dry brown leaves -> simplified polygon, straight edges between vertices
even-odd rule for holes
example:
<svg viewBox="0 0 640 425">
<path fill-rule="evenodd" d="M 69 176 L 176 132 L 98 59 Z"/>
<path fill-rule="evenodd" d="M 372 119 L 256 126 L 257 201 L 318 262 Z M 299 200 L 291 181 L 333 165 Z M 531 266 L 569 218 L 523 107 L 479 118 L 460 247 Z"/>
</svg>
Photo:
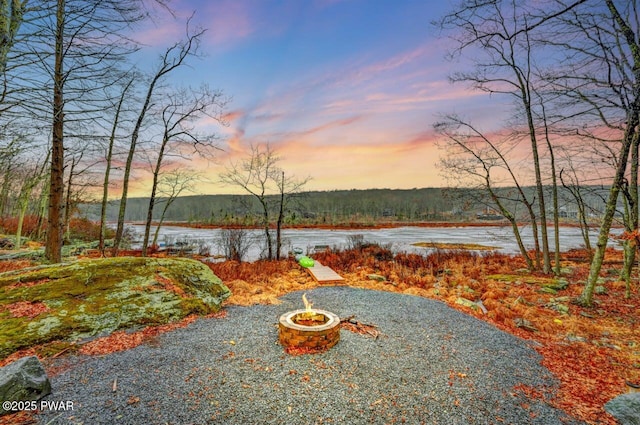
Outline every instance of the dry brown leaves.
<svg viewBox="0 0 640 425">
<path fill-rule="evenodd" d="M 140 331 L 136 332 L 117 331 L 108 336 L 99 338 L 83 345 L 78 351 L 80 354 L 89 355 L 104 355 L 133 348 L 143 343 L 151 340 L 159 334 L 180 328 L 184 328 L 196 320 L 199 316 L 195 315 L 191 315 L 178 322 L 157 326 L 150 326 Z M 227 315 L 226 311 L 220 311 L 208 315 L 205 317 L 222 319 Z"/>
<path fill-rule="evenodd" d="M 24 269 L 30 267 L 34 265 L 31 261 L 25 260 L 13 260 L 11 261 L 0 261 L 0 273 L 11 271 Z"/>
<path fill-rule="evenodd" d="M 3 306 L 2 309 L 9 311 L 12 317 L 17 318 L 26 317 L 30 318 L 34 318 L 43 313 L 50 311 L 48 307 L 42 302 L 37 302 L 21 301 Z"/>
<path fill-rule="evenodd" d="M 17 288 L 26 287 L 31 287 L 46 283 L 50 281 L 50 279 L 46 279 L 46 278 L 40 280 L 24 282 L 20 282 L 12 285 L 6 286 L 7 290 L 12 290 Z"/>
<path fill-rule="evenodd" d="M 603 405 L 607 401 L 625 391 L 624 381 L 640 382 L 640 370 L 632 365 L 640 362 L 629 342 L 640 341 L 640 295 L 636 286 L 631 299 L 623 299 L 624 285 L 620 282 L 608 282 L 608 295 L 597 295 L 597 305 L 592 309 L 585 309 L 567 302 L 569 313 L 564 315 L 550 307 L 555 298 L 563 296 L 573 299 L 579 295 L 588 272 L 588 262 L 580 261 L 580 252 L 569 253 L 576 262 L 564 261 L 563 265 L 573 267 L 569 288 L 556 294 L 540 292 L 541 283 L 548 275 L 523 275 L 523 282 L 503 282 L 484 278 L 493 274 L 516 274 L 524 265 L 520 258 L 496 254 L 481 257 L 462 252 L 440 253 L 429 259 L 407 253 L 389 262 L 385 251 L 375 247 L 371 251 L 339 253 L 328 251 L 314 257 L 343 276 L 347 285 L 357 287 L 409 294 L 437 299 L 519 337 L 539 342 L 542 346 L 538 350 L 544 357 L 544 364 L 561 382 L 561 388 L 554 394 L 520 388 L 515 389 L 532 398 L 541 398 L 571 415 L 588 423 L 614 424 L 613 418 L 604 412 Z M 278 302 L 276 298 L 287 292 L 316 287 L 316 283 L 294 263 L 286 262 L 261 262 L 256 265 L 222 264 L 211 267 L 217 275 L 219 270 L 233 294 L 228 303 L 246 305 Z M 473 310 L 454 303 L 459 297 L 481 301 L 488 311 Z M 618 252 L 609 250 L 607 267 L 619 265 Z M 526 319 L 538 330 L 534 332 L 517 327 L 518 319 Z M 386 283 L 367 278 L 370 273 L 386 276 Z M 588 342 L 572 342 L 566 338 L 570 335 L 580 336 Z M 601 341 L 614 341 L 621 349 L 600 345 Z M 307 349 L 291 349 L 293 354 L 307 354 Z"/>
<path fill-rule="evenodd" d="M 0 416 L 0 425 L 32 425 L 37 423 L 37 421 L 33 412 L 34 411 L 21 411 L 16 413 Z"/>
<path fill-rule="evenodd" d="M 175 293 L 177 295 L 183 298 L 191 298 L 191 296 L 185 293 L 183 289 L 178 286 L 170 279 L 165 277 L 158 273 L 156 273 L 155 278 L 156 282 L 160 283 L 166 291 Z"/>
<path fill-rule="evenodd" d="M 284 348 L 285 353 L 290 354 L 288 355 L 296 356 L 308 354 L 317 354 L 323 352 L 327 350 L 327 348 L 318 348 L 300 347 L 290 346 Z"/>
<path fill-rule="evenodd" d="M 157 326 L 150 326 L 140 331 L 136 332 L 117 331 L 108 336 L 99 338 L 83 345 L 78 351 L 80 354 L 91 355 L 104 355 L 133 348 L 152 339 L 156 336 L 162 333 L 185 327 L 194 322 L 199 316 L 195 315 L 191 315 L 178 322 Z M 223 310 L 218 312 L 209 314 L 204 317 L 220 319 L 226 318 L 227 312 Z"/>
<path fill-rule="evenodd" d="M 362 335 L 371 337 L 375 339 L 379 338 L 380 332 L 376 326 L 362 323 L 350 317 L 351 318 L 342 319 L 340 324 L 341 328 Z"/>
<path fill-rule="evenodd" d="M 225 305 L 237 305 L 246 306 L 260 304 L 278 304 L 280 296 L 297 290 L 314 288 L 318 286 L 316 282 L 293 261 L 261 261 L 254 263 L 240 263 L 233 261 L 227 261 L 222 263 L 215 263 L 209 265 L 213 272 L 220 278 L 231 291 L 232 295 L 225 301 Z"/>
<path fill-rule="evenodd" d="M 638 347 L 630 342 L 640 340 L 640 296 L 636 283 L 629 300 L 623 298 L 624 285 L 620 282 L 607 282 L 608 295 L 597 295 L 595 308 L 585 309 L 567 302 L 568 314 L 562 314 L 549 306 L 554 298 L 561 296 L 573 299 L 578 295 L 589 272 L 588 265 L 577 251 L 566 254 L 562 264 L 574 270 L 567 278 L 571 283 L 567 289 L 554 295 L 541 292 L 535 278 L 545 279 L 549 276 L 526 275 L 526 282 L 507 282 L 485 278 L 493 274 L 516 274 L 524 265 L 520 258 L 494 254 L 481 257 L 462 252 L 440 252 L 427 258 L 410 254 L 399 255 L 390 260 L 388 252 L 380 248 L 373 248 L 367 251 L 339 253 L 329 251 L 313 257 L 343 275 L 346 285 L 408 294 L 441 300 L 453 307 L 491 323 L 503 330 L 525 339 L 534 340 L 540 343 L 538 350 L 544 357 L 544 364 L 561 382 L 561 388 L 554 394 L 523 388 L 513 389 L 533 398 L 541 398 L 588 423 L 614 424 L 613 419 L 602 410 L 605 402 L 625 391 L 624 381 L 640 382 Z M 316 283 L 292 260 L 250 263 L 224 262 L 209 265 L 215 274 L 223 280 L 233 294 L 224 304 L 248 305 L 277 303 L 279 297 L 289 292 L 317 287 Z M 104 354 L 138 345 L 162 331 L 186 325 L 191 319 L 186 322 L 153 328 L 130 334 L 118 332 L 85 345 L 81 352 L 88 354 Z M 488 313 L 455 304 L 459 297 L 482 301 Z M 607 256 L 609 276 L 614 275 L 620 266 L 619 252 L 609 251 Z M 16 308 L 16 314 L 36 313 L 40 307 L 27 303 Z M 534 332 L 516 326 L 519 319 L 529 321 L 538 330 Z M 369 280 L 368 275 L 373 273 L 386 276 L 387 282 Z M 290 354 L 308 354 L 310 350 L 291 348 Z M 570 341 L 568 335 L 580 336 L 584 341 Z"/>
</svg>

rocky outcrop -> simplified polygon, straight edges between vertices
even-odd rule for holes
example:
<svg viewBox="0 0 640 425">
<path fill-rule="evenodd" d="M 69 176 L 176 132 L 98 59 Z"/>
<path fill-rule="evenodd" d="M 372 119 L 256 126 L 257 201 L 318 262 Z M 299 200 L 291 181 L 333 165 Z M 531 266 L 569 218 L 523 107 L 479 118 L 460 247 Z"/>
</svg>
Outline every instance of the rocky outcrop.
<svg viewBox="0 0 640 425">
<path fill-rule="evenodd" d="M 181 258 L 157 258 L 118 257 L 84 260 L 63 264 L 48 265 L 0 273 L 0 318 L 3 322 L 3 336 L 0 340 L 0 359 L 23 348 L 56 340 L 71 342 L 108 334 L 119 329 L 168 323 L 178 321 L 191 314 L 208 314 L 219 310 L 223 301 L 230 295 L 230 291 L 206 264 L 194 260 Z"/>
<path fill-rule="evenodd" d="M 640 425 L 640 392 L 636 392 L 630 393 L 623 394 L 607 402 L 604 407 L 606 412 L 615 417 L 621 425 Z"/>
<path fill-rule="evenodd" d="M 0 416 L 11 412 L 11 410 L 6 410 L 7 402 L 33 401 L 41 398 L 51 393 L 51 385 L 43 366 L 36 356 L 24 357 L 0 369 L 0 400 L 4 402 L 0 408 Z"/>
</svg>

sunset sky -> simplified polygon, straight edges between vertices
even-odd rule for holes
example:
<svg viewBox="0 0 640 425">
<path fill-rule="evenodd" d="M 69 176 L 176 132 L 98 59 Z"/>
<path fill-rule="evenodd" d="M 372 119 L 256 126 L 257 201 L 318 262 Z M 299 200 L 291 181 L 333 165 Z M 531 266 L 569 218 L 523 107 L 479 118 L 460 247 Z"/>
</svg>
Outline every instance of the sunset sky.
<svg viewBox="0 0 640 425">
<path fill-rule="evenodd" d="M 461 64 L 445 60 L 448 43 L 430 23 L 448 11 L 449 2 L 400 0 L 177 0 L 172 3 L 177 20 L 159 10 L 155 22 L 140 30 L 136 37 L 150 46 L 163 49 L 184 35 L 184 20 L 195 11 L 194 22 L 208 29 L 202 45 L 206 57 L 192 61 L 192 67 L 172 77 L 181 84 L 206 82 L 232 98 L 226 110 L 229 127 L 215 127 L 222 138 L 216 164 L 193 162 L 195 168 L 204 168 L 212 183 L 199 188 L 199 193 L 228 193 L 232 190 L 217 183 L 217 175 L 228 164 L 245 156 L 251 144 L 270 143 L 282 157 L 281 165 L 288 174 L 313 177 L 306 190 L 436 187 L 445 185 L 436 166 L 439 154 L 432 126 L 439 114 L 455 112 L 472 119 L 486 129 L 495 124 L 500 113 L 497 101 L 485 94 L 473 92 L 462 85 L 451 85 L 446 78 Z"/>
</svg>

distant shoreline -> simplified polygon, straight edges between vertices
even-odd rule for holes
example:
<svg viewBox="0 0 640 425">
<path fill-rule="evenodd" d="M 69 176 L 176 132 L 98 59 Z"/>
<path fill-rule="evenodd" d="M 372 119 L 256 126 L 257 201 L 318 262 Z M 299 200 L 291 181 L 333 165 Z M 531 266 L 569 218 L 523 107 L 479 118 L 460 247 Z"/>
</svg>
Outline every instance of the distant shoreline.
<svg viewBox="0 0 640 425">
<path fill-rule="evenodd" d="M 355 222 L 331 224 L 315 223 L 303 224 L 283 225 L 281 229 L 315 229 L 338 230 L 366 230 L 390 228 L 407 227 L 440 228 L 475 227 L 511 227 L 510 223 L 504 220 L 496 221 L 479 222 L 475 221 L 455 222 L 392 222 L 368 223 L 361 223 Z M 262 229 L 262 226 L 256 225 L 226 224 L 218 223 L 214 224 L 179 222 L 165 222 L 162 226 L 183 227 L 201 229 Z M 560 223 L 560 227 L 579 227 L 578 223 Z M 129 224 L 141 225 L 145 224 L 141 222 L 132 222 Z M 522 222 L 518 226 L 526 226 L 530 224 Z M 592 225 L 589 229 L 597 229 L 598 225 Z M 273 223 L 269 228 L 274 229 L 277 228 Z M 553 223 L 548 223 L 549 228 L 553 228 Z M 613 229 L 622 226 L 612 226 Z"/>
</svg>

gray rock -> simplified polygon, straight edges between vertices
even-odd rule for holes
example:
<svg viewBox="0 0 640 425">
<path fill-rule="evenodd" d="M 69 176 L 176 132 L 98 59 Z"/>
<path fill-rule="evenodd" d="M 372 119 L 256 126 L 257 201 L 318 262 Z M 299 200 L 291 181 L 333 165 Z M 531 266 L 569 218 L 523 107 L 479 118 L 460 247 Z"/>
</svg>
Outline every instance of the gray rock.
<svg viewBox="0 0 640 425">
<path fill-rule="evenodd" d="M 621 425 L 640 425 L 640 393 L 636 392 L 632 393 L 628 393 L 618 396 L 606 403 L 604 407 L 606 412 L 615 417 Z"/>
<path fill-rule="evenodd" d="M 51 393 L 51 385 L 43 366 L 37 357 L 33 356 L 29 357 L 24 357 L 0 369 L 0 401 L 30 401 L 37 400 Z M 11 413 L 0 406 L 0 415 Z"/>
</svg>

